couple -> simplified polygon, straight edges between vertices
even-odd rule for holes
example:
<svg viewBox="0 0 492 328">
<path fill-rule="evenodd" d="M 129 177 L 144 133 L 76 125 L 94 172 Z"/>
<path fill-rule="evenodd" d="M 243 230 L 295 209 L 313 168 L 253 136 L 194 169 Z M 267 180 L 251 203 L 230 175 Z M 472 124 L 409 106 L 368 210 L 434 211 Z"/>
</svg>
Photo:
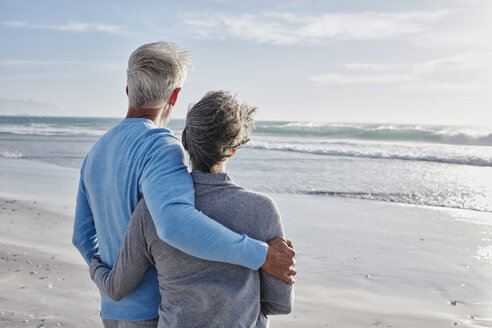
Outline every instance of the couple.
<svg viewBox="0 0 492 328">
<path fill-rule="evenodd" d="M 190 157 L 193 169 L 190 175 L 185 164 L 181 141 L 166 128 L 190 63 L 189 53 L 170 43 L 158 42 L 141 46 L 130 57 L 128 65 L 127 93 L 129 98 L 129 108 L 126 118 L 100 138 L 87 155 L 81 169 L 72 241 L 89 265 L 91 276 L 101 291 L 101 316 L 106 327 L 267 327 L 267 314 L 290 313 L 293 297 L 294 251 L 290 242 L 284 238 L 279 214 L 274 202 L 267 196 L 249 191 L 233 183 L 225 172 L 226 163 L 238 147 L 249 140 L 254 108 L 238 104 L 234 97 L 223 91 L 209 92 L 188 111 L 182 142 Z"/>
</svg>

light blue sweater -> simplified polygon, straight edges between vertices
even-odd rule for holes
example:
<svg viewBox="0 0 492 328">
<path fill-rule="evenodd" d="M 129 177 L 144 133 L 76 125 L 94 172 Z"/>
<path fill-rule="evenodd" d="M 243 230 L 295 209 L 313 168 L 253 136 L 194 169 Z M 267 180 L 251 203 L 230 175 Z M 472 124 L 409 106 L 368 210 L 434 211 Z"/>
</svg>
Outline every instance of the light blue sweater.
<svg viewBox="0 0 492 328">
<path fill-rule="evenodd" d="M 237 264 L 255 270 L 263 264 L 266 257 L 267 247 L 266 243 L 233 232 L 195 209 L 193 183 L 184 161 L 184 154 L 179 140 L 168 129 L 156 128 L 153 122 L 147 119 L 125 119 L 102 136 L 87 155 L 82 166 L 78 193 L 73 235 L 73 242 L 89 265 L 94 253 L 99 252 L 103 262 L 113 267 L 132 213 L 140 199 L 144 195 L 159 237 L 168 244 L 189 254 L 203 259 Z M 160 300 L 156 271 L 153 266 L 145 274 L 140 283 L 132 293 L 119 302 L 114 302 L 102 294 L 101 315 L 103 319 L 135 320 L 143 320 L 157 317 Z"/>
</svg>

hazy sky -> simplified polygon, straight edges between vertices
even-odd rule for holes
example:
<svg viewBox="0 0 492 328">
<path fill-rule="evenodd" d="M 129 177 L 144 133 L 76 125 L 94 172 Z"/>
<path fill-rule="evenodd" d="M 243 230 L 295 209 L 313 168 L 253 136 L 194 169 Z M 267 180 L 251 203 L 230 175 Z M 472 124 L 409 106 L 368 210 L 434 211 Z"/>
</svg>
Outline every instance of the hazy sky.
<svg viewBox="0 0 492 328">
<path fill-rule="evenodd" d="M 84 1 L 54 0 L 50 1 L 0 0 L 0 114 L 20 113 L 89 116 L 124 116 L 127 108 L 127 99 L 124 91 L 126 83 L 126 62 L 132 51 L 142 44 L 159 40 L 173 41 L 192 51 L 194 64 L 177 105 L 174 117 L 183 117 L 190 102 L 197 101 L 207 90 L 224 89 L 235 92 L 240 100 L 259 107 L 257 118 L 264 120 L 455 124 L 492 125 L 492 0 L 424 0 L 280 1 L 203 0 L 155 1 Z"/>
</svg>

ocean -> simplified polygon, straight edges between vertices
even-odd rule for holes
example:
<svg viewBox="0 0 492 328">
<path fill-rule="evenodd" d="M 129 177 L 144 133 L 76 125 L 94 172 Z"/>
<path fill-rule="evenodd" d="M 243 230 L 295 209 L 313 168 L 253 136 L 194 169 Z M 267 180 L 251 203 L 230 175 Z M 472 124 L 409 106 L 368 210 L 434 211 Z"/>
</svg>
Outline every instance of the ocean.
<svg viewBox="0 0 492 328">
<path fill-rule="evenodd" d="M 322 197 L 338 197 L 407 204 L 465 209 L 492 213 L 492 127 L 435 126 L 387 124 L 350 124 L 311 122 L 258 121 L 250 142 L 241 148 L 228 163 L 227 170 L 234 181 L 250 189 L 271 193 L 310 194 Z M 100 136 L 121 120 L 116 118 L 36 117 L 28 116 L 0 116 L 0 157 L 38 161 L 79 169 L 85 155 Z M 179 137 L 184 126 L 184 119 L 173 119 L 168 126 Z"/>
</svg>

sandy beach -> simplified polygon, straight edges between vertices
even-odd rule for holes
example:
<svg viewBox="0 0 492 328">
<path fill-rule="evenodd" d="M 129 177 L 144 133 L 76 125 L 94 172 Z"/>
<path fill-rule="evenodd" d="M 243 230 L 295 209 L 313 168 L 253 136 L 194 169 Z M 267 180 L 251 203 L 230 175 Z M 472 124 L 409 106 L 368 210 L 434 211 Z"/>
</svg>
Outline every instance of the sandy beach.
<svg viewBox="0 0 492 328">
<path fill-rule="evenodd" d="M 80 250 L 98 243 L 103 263 L 114 265 L 126 220 L 138 202 L 137 192 L 144 194 L 156 219 L 174 220 L 157 229 L 159 236 L 193 254 L 243 254 L 244 237 L 239 246 L 215 235 L 216 226 L 202 220 L 189 206 L 194 193 L 187 188 L 185 168 L 224 170 L 235 184 L 272 197 L 279 209 L 286 234 L 297 251 L 293 312 L 269 317 L 271 328 L 492 328 L 492 0 L 356 1 L 124 1 L 0 0 L 0 195 L 0 328 L 103 328 L 100 293 L 90 277 L 88 265 L 72 242 L 74 219 L 81 167 L 83 174 L 75 242 Z M 139 285 L 132 297 L 116 306 L 104 297 L 104 316 L 142 319 L 149 302 L 139 297 L 143 294 L 157 302 L 151 286 Z M 205 195 L 219 201 L 216 210 L 254 208 L 256 203 L 247 201 L 240 206 L 219 196 L 226 190 L 216 182 Z M 186 285 L 199 269 L 186 276 L 180 271 L 163 289 Z M 157 195 L 177 193 L 172 207 Z M 196 288 L 188 299 L 176 292 L 178 302 L 201 298 Z M 90 210 L 98 220 L 96 229 L 85 222 Z M 261 199 L 254 210 L 267 211 L 270 206 Z M 239 313 L 214 305 L 214 312 Z M 238 261 L 251 262 L 249 256 L 236 255 Z M 238 283 L 237 277 L 227 276 L 231 286 Z M 192 309 L 205 308 L 203 300 Z M 216 284 L 211 287 L 229 295 Z M 233 324 L 243 323 L 236 315 Z M 165 268 L 183 269 L 179 264 Z"/>
<path fill-rule="evenodd" d="M 332 198 L 328 196 L 272 194 L 282 213 L 286 231 L 293 240 L 298 253 L 295 309 L 290 315 L 270 318 L 272 327 L 492 327 L 492 213 L 404 205 L 362 200 Z M 0 158 L 0 327 L 101 327 L 99 316 L 99 294 L 89 278 L 87 266 L 71 243 L 75 192 L 78 179 L 78 170 L 25 160 Z"/>
</svg>

